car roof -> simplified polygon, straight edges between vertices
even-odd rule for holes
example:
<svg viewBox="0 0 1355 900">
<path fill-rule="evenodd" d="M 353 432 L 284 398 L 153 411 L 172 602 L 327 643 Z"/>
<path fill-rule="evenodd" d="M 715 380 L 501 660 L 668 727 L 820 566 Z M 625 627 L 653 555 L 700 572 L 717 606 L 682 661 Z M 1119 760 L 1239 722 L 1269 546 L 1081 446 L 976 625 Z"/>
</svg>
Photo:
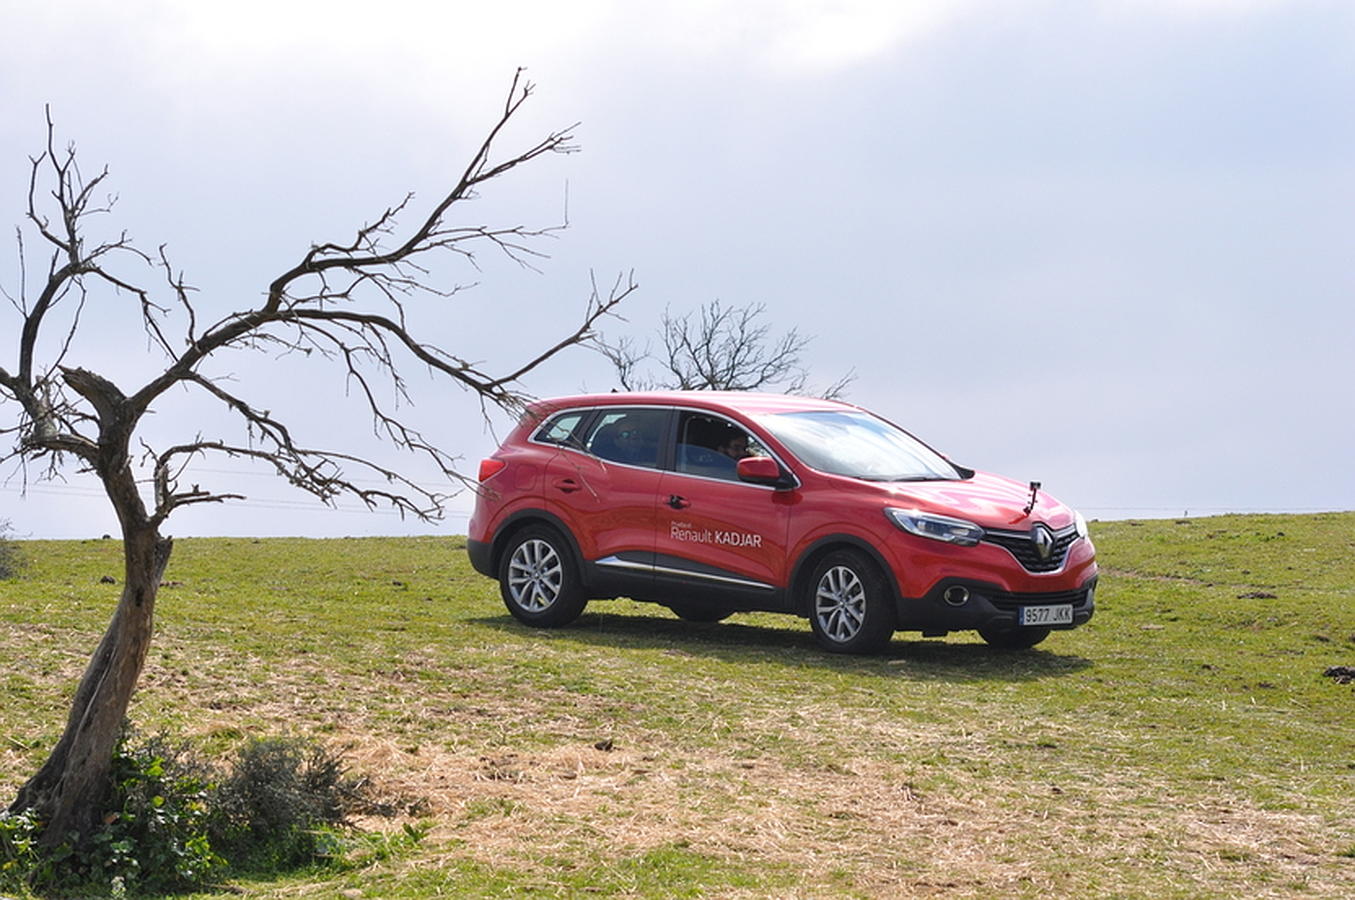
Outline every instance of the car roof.
<svg viewBox="0 0 1355 900">
<path fill-rule="evenodd" d="M 748 415 L 789 412 L 828 410 L 854 410 L 859 408 L 849 404 L 826 399 L 757 392 L 696 390 L 686 391 L 615 392 L 600 394 L 587 394 L 538 400 L 529 406 L 529 411 L 543 416 L 561 408 L 623 405 L 632 406 L 677 406 Z"/>
</svg>

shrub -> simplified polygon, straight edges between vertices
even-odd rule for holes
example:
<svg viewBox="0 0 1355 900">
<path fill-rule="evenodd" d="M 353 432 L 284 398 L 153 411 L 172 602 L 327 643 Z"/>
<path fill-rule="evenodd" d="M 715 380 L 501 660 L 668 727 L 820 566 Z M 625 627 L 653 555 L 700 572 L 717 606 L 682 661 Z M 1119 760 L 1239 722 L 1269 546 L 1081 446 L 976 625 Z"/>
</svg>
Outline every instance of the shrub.
<svg viewBox="0 0 1355 900">
<path fill-rule="evenodd" d="M 424 832 L 408 828 L 398 841 L 365 841 L 351 832 L 350 815 L 378 808 L 368 801 L 369 783 L 350 777 L 340 755 L 306 739 L 271 738 L 252 741 L 241 748 L 227 767 L 208 762 L 187 743 L 172 743 L 162 735 L 143 740 L 125 732 L 114 753 L 112 786 L 104 807 L 105 827 L 82 842 L 43 855 L 36 847 L 41 828 L 30 814 L 0 814 L 0 892 L 16 890 L 24 883 L 57 895 L 88 895 L 161 893 L 208 887 L 230 873 L 269 872 L 307 865 L 372 861 L 420 840 Z M 352 850 L 356 859 L 343 859 Z"/>
<path fill-rule="evenodd" d="M 239 750 L 231 775 L 218 786 L 213 801 L 212 841 L 238 868 L 272 870 L 330 858 L 343 851 L 336 832 L 349 824 L 349 814 L 366 806 L 365 783 L 348 777 L 341 757 L 318 744 L 300 739 L 270 738 L 251 741 Z"/>
<path fill-rule="evenodd" d="M 224 867 L 224 861 L 212 851 L 207 832 L 210 811 L 208 804 L 215 773 L 187 744 L 172 745 L 162 735 L 134 745 L 124 737 L 113 757 L 113 793 L 105 815 L 108 826 L 93 837 L 85 851 L 93 869 L 96 865 L 107 879 L 120 878 L 123 884 L 149 891 L 167 891 L 205 884 Z"/>
<path fill-rule="evenodd" d="M 15 865 L 16 880 L 21 877 L 35 888 L 58 896 L 123 895 L 127 893 L 168 892 L 203 886 L 224 869 L 224 861 L 212 851 L 207 834 L 208 802 L 213 772 L 186 744 L 172 745 L 162 736 L 141 742 L 124 732 L 113 754 L 110 790 L 104 804 L 104 827 L 77 844 L 65 844 L 47 853 L 38 852 L 34 838 L 39 830 L 33 826 L 23 836 L 27 855 Z M 32 825 L 30 814 L 22 818 Z"/>
<path fill-rule="evenodd" d="M 31 872 L 35 871 L 39 862 L 36 847 L 39 830 L 37 824 L 29 813 L 11 813 L 0 810 L 0 892 L 18 892 Z"/>
<path fill-rule="evenodd" d="M 11 523 L 7 520 L 0 520 L 0 581 L 16 577 L 24 566 L 25 561 L 19 547 L 11 540 L 12 530 Z"/>
</svg>

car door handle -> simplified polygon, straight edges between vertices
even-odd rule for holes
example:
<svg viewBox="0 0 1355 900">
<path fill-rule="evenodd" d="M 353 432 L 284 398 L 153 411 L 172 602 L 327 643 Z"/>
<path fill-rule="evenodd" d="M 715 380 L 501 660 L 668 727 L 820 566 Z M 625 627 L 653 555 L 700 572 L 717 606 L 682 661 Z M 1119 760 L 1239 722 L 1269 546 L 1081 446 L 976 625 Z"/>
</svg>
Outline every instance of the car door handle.
<svg viewBox="0 0 1355 900">
<path fill-rule="evenodd" d="M 553 482 L 553 486 L 562 492 L 566 493 L 570 493 L 581 489 L 581 485 L 573 478 L 558 478 Z"/>
<path fill-rule="evenodd" d="M 683 509 L 687 508 L 691 505 L 690 501 L 685 498 L 675 494 L 669 496 L 667 503 L 672 509 Z"/>
</svg>

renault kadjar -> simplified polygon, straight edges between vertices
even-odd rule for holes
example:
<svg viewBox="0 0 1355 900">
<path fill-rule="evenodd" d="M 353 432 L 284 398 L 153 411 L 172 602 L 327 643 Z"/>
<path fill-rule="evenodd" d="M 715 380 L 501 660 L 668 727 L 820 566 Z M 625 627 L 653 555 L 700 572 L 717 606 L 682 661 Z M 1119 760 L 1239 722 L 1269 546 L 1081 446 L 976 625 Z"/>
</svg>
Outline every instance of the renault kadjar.
<svg viewBox="0 0 1355 900">
<path fill-rule="evenodd" d="M 840 402 L 756 393 L 656 392 L 575 396 L 532 404 L 499 449 L 480 464 L 476 506 L 469 527 L 468 551 L 475 570 L 496 579 L 510 614 L 532 626 L 557 627 L 573 622 L 591 600 L 625 597 L 660 604 L 687 620 L 712 623 L 740 611 L 773 611 L 807 618 L 820 645 L 833 652 L 876 652 L 900 629 L 934 637 L 971 629 L 998 648 L 1031 648 L 1055 630 L 1080 626 L 1092 617 L 1098 568 L 1085 519 L 1032 483 L 1025 483 L 959 466 L 894 424 L 864 409 Z"/>
</svg>

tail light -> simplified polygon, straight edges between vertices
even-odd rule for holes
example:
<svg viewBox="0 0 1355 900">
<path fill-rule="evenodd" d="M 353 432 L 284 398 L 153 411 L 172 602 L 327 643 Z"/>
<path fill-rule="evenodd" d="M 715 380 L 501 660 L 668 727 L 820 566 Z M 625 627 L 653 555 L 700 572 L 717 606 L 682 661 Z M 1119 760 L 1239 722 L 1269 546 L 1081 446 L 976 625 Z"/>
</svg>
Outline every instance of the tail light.
<svg viewBox="0 0 1355 900">
<path fill-rule="evenodd" d="M 486 458 L 480 462 L 478 474 L 478 480 L 481 484 L 505 468 L 507 464 L 504 460 L 493 458 Z"/>
</svg>

